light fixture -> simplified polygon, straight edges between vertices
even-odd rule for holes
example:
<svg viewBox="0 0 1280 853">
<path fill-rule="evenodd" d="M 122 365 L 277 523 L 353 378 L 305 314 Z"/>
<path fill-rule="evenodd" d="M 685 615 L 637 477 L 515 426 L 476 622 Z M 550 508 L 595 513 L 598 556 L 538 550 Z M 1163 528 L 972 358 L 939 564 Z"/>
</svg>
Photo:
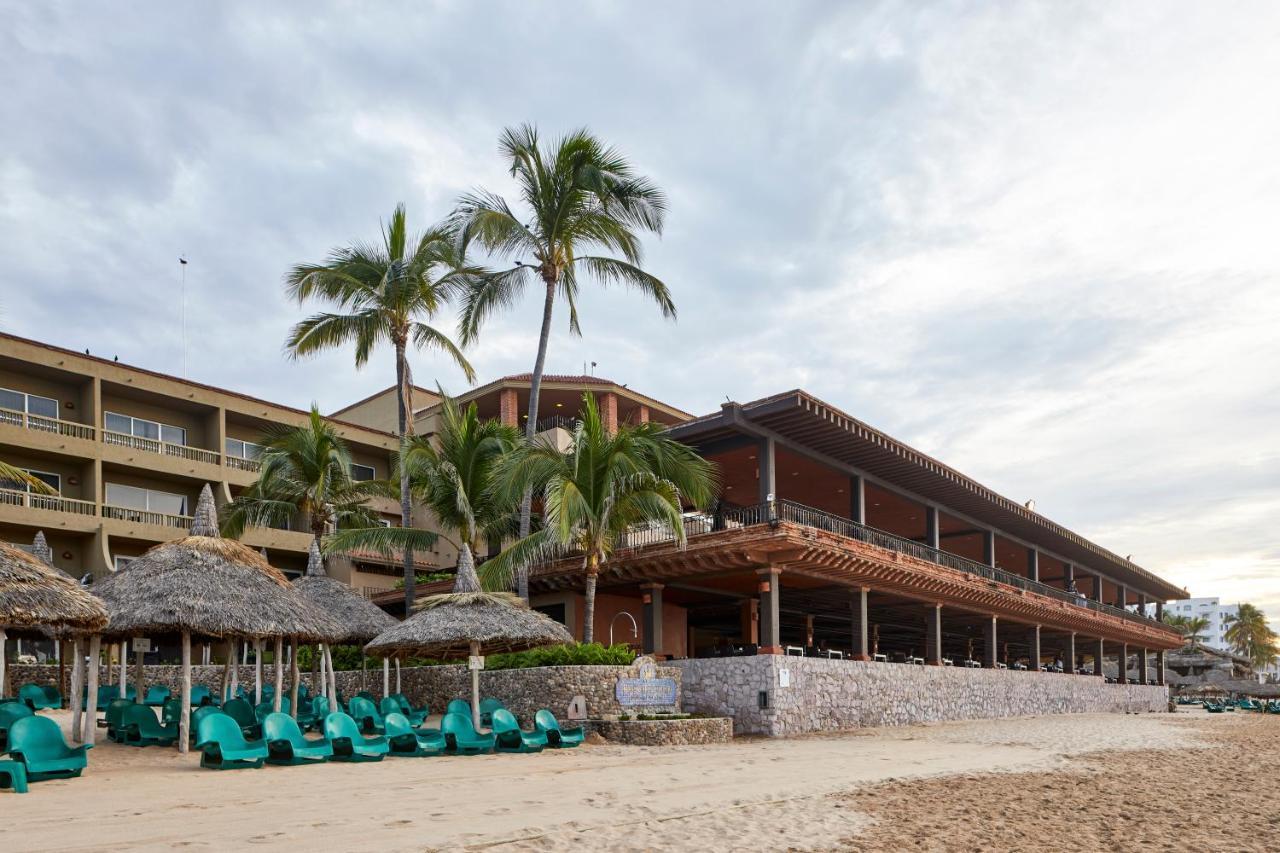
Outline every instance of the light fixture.
<svg viewBox="0 0 1280 853">
<path fill-rule="evenodd" d="M 558 402 L 554 404 L 556 406 L 555 407 L 559 408 L 563 407 L 563 403 Z"/>
</svg>

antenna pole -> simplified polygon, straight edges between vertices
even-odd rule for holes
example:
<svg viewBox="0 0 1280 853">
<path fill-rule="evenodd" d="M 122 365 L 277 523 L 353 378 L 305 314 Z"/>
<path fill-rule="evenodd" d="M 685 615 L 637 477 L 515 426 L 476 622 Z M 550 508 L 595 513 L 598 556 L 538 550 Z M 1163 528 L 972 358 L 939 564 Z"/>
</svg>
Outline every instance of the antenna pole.
<svg viewBox="0 0 1280 853">
<path fill-rule="evenodd" d="M 186 268 L 188 261 L 183 257 L 179 258 L 181 273 L 181 323 L 182 345 L 182 354 L 183 368 L 182 377 L 187 379 L 188 369 L 187 346 L 186 301 L 185 274 Z"/>
</svg>

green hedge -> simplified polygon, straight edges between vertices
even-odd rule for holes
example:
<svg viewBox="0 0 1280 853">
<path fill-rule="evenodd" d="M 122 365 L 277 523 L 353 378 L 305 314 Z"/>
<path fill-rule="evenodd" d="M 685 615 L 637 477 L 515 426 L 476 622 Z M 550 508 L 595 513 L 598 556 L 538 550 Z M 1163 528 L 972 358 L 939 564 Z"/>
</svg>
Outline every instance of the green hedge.
<svg viewBox="0 0 1280 853">
<path fill-rule="evenodd" d="M 492 655 L 486 658 L 485 667 L 491 670 L 516 669 L 533 667 L 554 666 L 617 665 L 628 666 L 635 660 L 636 653 L 624 643 L 607 646 L 598 643 L 583 644 L 577 643 L 549 647 L 514 653 Z"/>
</svg>

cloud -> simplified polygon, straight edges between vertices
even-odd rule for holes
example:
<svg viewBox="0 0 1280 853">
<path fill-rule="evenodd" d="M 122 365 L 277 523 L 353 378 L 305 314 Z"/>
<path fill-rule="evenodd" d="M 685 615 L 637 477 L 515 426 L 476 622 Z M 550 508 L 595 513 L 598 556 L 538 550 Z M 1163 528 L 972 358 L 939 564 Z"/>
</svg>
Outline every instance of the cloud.
<svg viewBox="0 0 1280 853">
<path fill-rule="evenodd" d="M 301 314 L 279 287 L 286 268 L 356 238 L 370 239 L 396 202 L 406 201 L 415 228 L 441 218 L 459 193 L 477 184 L 512 193 L 494 147 L 501 127 L 531 119 L 551 135 L 586 124 L 621 147 L 671 195 L 668 231 L 647 243 L 647 265 L 672 285 L 681 313 L 676 324 L 625 290 L 583 294 L 583 339 L 570 338 L 558 313 L 548 370 L 573 373 L 594 359 L 598 371 L 695 413 L 799 385 L 1090 536 L 1201 594 L 1255 598 L 1280 619 L 1278 549 L 1260 508 L 1280 502 L 1275 428 L 1280 411 L 1279 246 L 1280 118 L 1271 103 L 1280 60 L 1271 43 L 1280 12 L 1266 4 L 1223 12 L 1199 4 L 1133 3 L 1082 10 L 1057 4 L 959 5 L 697 4 L 509 4 L 497 7 L 445 2 L 380 9 L 315 2 L 304 13 L 258 4 L 95 8 L 65 3 L 10 4 L 0 42 L 0 72 L 9 85 L 0 107 L 0 252 L 8 263 L 0 305 L 6 330 L 161 370 L 180 372 L 182 299 L 176 256 L 188 255 L 187 340 L 191 378 L 294 404 L 336 408 L 393 381 L 388 353 L 357 373 L 344 352 L 292 363 L 280 355 L 285 333 Z M 491 325 L 473 357 L 483 379 L 530 369 L 538 326 L 536 294 Z M 457 370 L 424 353 L 413 361 L 418 381 L 465 388 Z"/>
</svg>

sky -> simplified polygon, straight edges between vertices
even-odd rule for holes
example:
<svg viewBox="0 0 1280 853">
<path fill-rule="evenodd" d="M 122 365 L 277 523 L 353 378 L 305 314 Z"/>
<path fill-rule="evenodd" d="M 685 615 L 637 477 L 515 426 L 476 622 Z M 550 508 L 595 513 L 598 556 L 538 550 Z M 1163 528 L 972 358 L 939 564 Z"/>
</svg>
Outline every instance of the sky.
<svg viewBox="0 0 1280 853">
<path fill-rule="evenodd" d="M 280 283 L 288 267 L 356 240 L 371 240 L 399 201 L 418 230 L 445 217 L 460 194 L 477 187 L 513 193 L 495 144 L 504 127 L 533 121 L 548 138 L 584 126 L 619 148 L 669 196 L 665 233 L 645 239 L 645 267 L 668 283 L 680 312 L 674 323 L 629 291 L 589 287 L 581 300 L 582 338 L 571 337 L 563 310 L 556 314 L 547 372 L 602 374 L 697 415 L 799 386 L 1088 537 L 1199 594 L 1261 605 L 1280 629 L 1280 236 L 1280 117 L 1274 87 L 1280 76 L 1280 6 L 1266 3 L 701 3 L 28 3 L 0 0 L 0 259 L 0 329 L 300 407 L 338 408 L 395 381 L 389 350 L 356 372 L 346 351 L 295 363 L 282 355 L 288 327 L 317 306 L 291 304 Z M 536 295 L 493 320 L 469 355 L 482 381 L 532 369 L 542 306 Z M 426 352 L 413 357 L 415 380 L 457 392 L 469 387 L 457 369 Z M 183 299 L 178 256 L 189 260 Z"/>
</svg>

